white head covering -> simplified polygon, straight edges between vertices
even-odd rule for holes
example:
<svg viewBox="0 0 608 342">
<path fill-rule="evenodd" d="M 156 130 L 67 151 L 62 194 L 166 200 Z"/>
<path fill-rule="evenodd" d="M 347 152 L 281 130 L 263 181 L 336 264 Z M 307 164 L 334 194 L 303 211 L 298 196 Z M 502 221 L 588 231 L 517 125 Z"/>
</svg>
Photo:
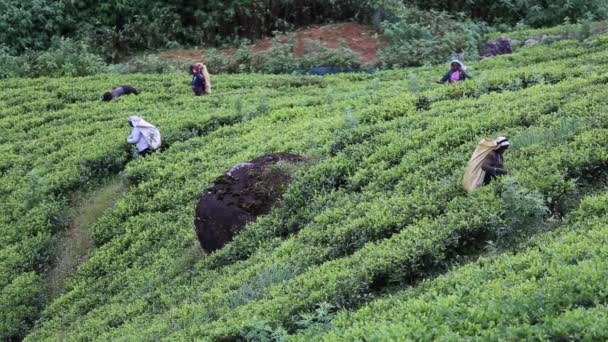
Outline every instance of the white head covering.
<svg viewBox="0 0 608 342">
<path fill-rule="evenodd" d="M 134 126 L 132 127 L 145 128 L 156 128 L 156 127 L 143 119 L 142 117 L 138 116 L 130 116 L 128 119 L 128 121 Z"/>
<path fill-rule="evenodd" d="M 508 147 L 510 144 L 509 140 L 505 137 L 501 137 L 503 136 L 497 138 L 493 141 L 495 141 L 496 145 L 495 149 L 498 149 L 502 147 Z"/>
<path fill-rule="evenodd" d="M 153 125 L 149 123 L 139 116 L 129 116 L 128 121 L 133 125 L 134 131 L 136 127 L 143 136 L 151 149 L 155 150 L 158 149 L 162 144 L 160 131 Z"/>
<path fill-rule="evenodd" d="M 456 63 L 460 65 L 460 66 L 463 71 L 466 71 L 467 67 L 460 61 L 456 59 L 455 59 L 450 62 L 450 66 L 454 63 Z"/>
</svg>

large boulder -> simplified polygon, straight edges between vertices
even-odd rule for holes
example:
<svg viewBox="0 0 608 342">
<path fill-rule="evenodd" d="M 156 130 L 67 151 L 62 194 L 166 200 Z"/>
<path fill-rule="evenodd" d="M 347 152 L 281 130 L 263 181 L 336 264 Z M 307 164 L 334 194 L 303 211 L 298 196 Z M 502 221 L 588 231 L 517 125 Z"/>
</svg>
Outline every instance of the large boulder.
<svg viewBox="0 0 608 342">
<path fill-rule="evenodd" d="M 499 55 L 510 54 L 513 52 L 513 40 L 509 38 L 505 37 L 501 37 L 495 40 L 487 42 L 483 49 L 482 58 L 487 58 Z"/>
<path fill-rule="evenodd" d="M 302 156 L 286 153 L 275 153 L 260 157 L 244 163 L 237 164 L 217 179 L 200 197 L 195 213 L 194 223 L 197 236 L 202 248 L 209 253 L 222 247 L 228 242 L 249 223 L 254 222 L 258 216 L 267 214 L 279 200 L 282 194 L 290 180 L 290 176 L 284 167 L 277 166 L 280 164 L 296 164 L 305 160 Z"/>
</svg>

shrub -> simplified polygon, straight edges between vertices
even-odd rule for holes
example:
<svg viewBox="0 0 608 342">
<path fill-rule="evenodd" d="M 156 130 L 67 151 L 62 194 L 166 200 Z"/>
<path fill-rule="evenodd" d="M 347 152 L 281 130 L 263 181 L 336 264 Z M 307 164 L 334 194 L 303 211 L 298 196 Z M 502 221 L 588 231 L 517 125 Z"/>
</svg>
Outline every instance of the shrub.
<svg viewBox="0 0 608 342">
<path fill-rule="evenodd" d="M 581 21 L 578 25 L 576 35 L 577 33 L 577 38 L 582 41 L 586 39 L 592 35 L 592 31 L 593 15 L 589 13 L 588 13 L 585 19 Z"/>
<path fill-rule="evenodd" d="M 126 70 L 130 73 L 138 73 L 155 74 L 176 72 L 177 71 L 184 68 L 177 62 L 175 62 L 161 58 L 155 55 L 145 55 L 135 58 L 126 64 L 126 66 L 113 66 L 110 70 L 118 71 L 119 74 Z"/>
<path fill-rule="evenodd" d="M 343 68 L 356 68 L 360 66 L 359 57 L 355 52 L 343 45 L 337 48 L 328 48 L 317 42 L 306 42 L 305 47 L 305 53 L 301 58 L 297 58 L 295 53 L 296 47 L 295 38 L 292 34 L 286 40 L 278 35 L 273 39 L 271 48 L 257 53 L 252 52 L 253 47 L 248 40 L 242 40 L 238 48 L 228 53 L 218 49 L 208 49 L 205 54 L 205 60 L 211 73 L 232 73 L 255 72 L 275 74 L 290 73 L 303 68 L 310 68 L 324 66 L 333 66 Z"/>
<path fill-rule="evenodd" d="M 88 45 L 83 42 L 74 41 L 68 38 L 62 38 L 54 41 L 50 49 L 44 52 L 35 55 L 31 67 L 31 72 L 32 76 L 53 76 L 57 77 L 64 76 L 82 76 L 91 75 L 102 71 L 106 68 L 102 59 L 91 51 Z"/>
<path fill-rule="evenodd" d="M 321 303 L 316 310 L 312 313 L 306 313 L 300 314 L 301 320 L 296 323 L 303 329 L 319 332 L 323 331 L 329 328 L 331 323 L 335 317 L 335 315 L 332 311 L 336 308 L 332 304 L 326 303 Z"/>
<path fill-rule="evenodd" d="M 49 76 L 53 77 L 72 76 L 71 77 L 92 75 L 96 73 L 104 71 L 106 67 L 101 58 L 91 51 L 90 47 L 82 41 L 77 41 L 67 38 L 60 38 L 53 41 L 51 46 L 48 50 L 42 51 L 27 51 L 19 55 L 12 54 L 7 46 L 0 46 L 0 78 L 25 77 L 34 77 Z"/>
<path fill-rule="evenodd" d="M 235 307 L 243 305 L 260 298 L 265 294 L 267 288 L 273 285 L 292 279 L 298 275 L 299 271 L 297 267 L 292 267 L 289 265 L 277 265 L 275 264 L 257 275 L 251 282 L 243 285 L 230 296 L 229 303 L 230 307 Z"/>
<path fill-rule="evenodd" d="M 40 276 L 33 272 L 23 272 L 13 279 L 11 283 L 0 290 L 0 338 L 7 341 L 16 340 L 21 340 L 33 325 L 31 318 L 38 314 L 44 303 L 45 297 Z"/>
<path fill-rule="evenodd" d="M 271 48 L 255 55 L 252 59 L 252 70 L 259 71 L 266 73 L 278 74 L 281 73 L 289 73 L 300 68 L 300 64 L 295 55 L 295 47 L 296 45 L 294 36 L 290 36 L 286 42 L 282 42 L 280 38 L 277 37 L 273 39 Z"/>
<path fill-rule="evenodd" d="M 497 232 L 497 240 L 499 241 L 504 238 L 508 238 L 520 233 L 525 229 L 532 232 L 542 227 L 543 220 L 549 212 L 548 208 L 543 197 L 540 193 L 522 188 L 513 177 L 508 177 L 503 181 L 504 189 L 502 193 L 503 210 L 506 226 L 499 228 Z"/>
<path fill-rule="evenodd" d="M 0 4 L 0 45 L 4 45 L 10 48 L 12 53 L 23 53 L 30 50 L 35 50 L 42 51 L 49 48 L 53 38 L 57 38 L 59 33 L 70 23 L 65 16 L 65 3 L 61 1 L 45 0 L 33 0 L 11 1 L 4 0 Z"/>
<path fill-rule="evenodd" d="M 241 333 L 246 341 L 274 342 L 280 342 L 287 341 L 289 335 L 287 331 L 282 327 L 274 328 L 268 323 L 264 322 L 257 322 L 254 326 Z"/>
<path fill-rule="evenodd" d="M 461 18 L 455 17 L 445 12 L 425 12 L 411 9 L 399 22 L 384 22 L 381 27 L 388 40 L 388 46 L 379 52 L 378 57 L 382 65 L 392 67 L 419 66 L 428 63 L 440 63 L 444 62 L 457 51 L 463 51 L 472 58 L 478 56 L 478 49 L 483 32 L 487 30 L 486 26 L 479 25 L 469 21 L 465 21 Z"/>
<path fill-rule="evenodd" d="M 252 61 L 251 44 L 247 41 L 242 41 L 239 47 L 233 53 L 229 54 L 217 49 L 210 49 L 205 52 L 205 61 L 209 69 L 209 72 L 216 74 L 221 73 L 239 73 L 252 71 L 252 67 L 251 65 Z"/>
<path fill-rule="evenodd" d="M 359 56 L 352 50 L 345 46 L 344 42 L 340 42 L 340 46 L 334 49 L 325 47 L 320 43 L 316 41 L 307 41 L 305 44 L 305 50 L 303 55 L 300 60 L 300 68 L 311 68 L 323 66 L 333 66 L 343 68 L 355 68 L 360 66 Z"/>
<path fill-rule="evenodd" d="M 495 25 L 505 24 L 511 26 L 521 23 L 536 27 L 544 27 L 561 24 L 564 18 L 568 17 L 576 22 L 591 12 L 597 19 L 608 18 L 608 2 L 601 0 L 563 0 L 545 1 L 541 0 L 519 1 L 498 1 L 474 0 L 463 2 L 456 2 L 448 0 L 406 0 L 406 5 L 418 7 L 429 10 L 449 11 L 453 13 L 459 12 L 476 19 L 480 19 Z"/>
<path fill-rule="evenodd" d="M 18 77 L 22 77 L 27 75 L 29 70 L 29 63 L 27 63 L 26 58 L 22 57 L 16 56 L 10 53 L 10 49 L 6 45 L 2 45 L 0 48 L 0 79 Z"/>
</svg>

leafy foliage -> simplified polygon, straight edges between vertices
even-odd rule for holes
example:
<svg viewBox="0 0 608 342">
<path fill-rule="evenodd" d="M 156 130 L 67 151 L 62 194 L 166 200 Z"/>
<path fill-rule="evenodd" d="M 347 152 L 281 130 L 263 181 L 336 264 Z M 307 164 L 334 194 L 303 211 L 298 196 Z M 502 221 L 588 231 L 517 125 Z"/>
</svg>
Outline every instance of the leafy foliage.
<svg viewBox="0 0 608 342">
<path fill-rule="evenodd" d="M 526 1 L 517 0 L 513 1 L 492 1 L 486 0 L 464 1 L 436 0 L 427 1 L 417 0 L 408 0 L 404 3 L 426 9 L 444 10 L 452 12 L 462 12 L 473 17 L 479 18 L 491 23 L 504 23 L 512 25 L 522 22 L 534 27 L 551 26 L 561 24 L 566 17 L 575 22 L 588 17 L 590 13 L 597 18 L 608 18 L 608 4 L 601 0 L 579 0 L 571 1 L 567 0 L 547 1 L 538 0 Z"/>
<path fill-rule="evenodd" d="M 381 26 L 382 31 L 388 38 L 388 47 L 382 50 L 379 55 L 380 62 L 385 65 L 402 67 L 407 66 L 418 66 L 428 63 L 440 63 L 446 61 L 455 51 L 463 51 L 467 60 L 474 60 L 477 56 L 483 35 L 489 28 L 466 20 L 461 17 L 455 17 L 445 12 L 428 11 L 428 12 L 411 9 L 398 21 L 394 22 L 386 21 Z"/>
<path fill-rule="evenodd" d="M 0 273 L 1 337 L 31 340 L 204 339 L 355 338 L 385 332 L 423 338 L 444 335 L 474 339 L 507 339 L 564 336 L 601 338 L 605 288 L 602 263 L 605 259 L 605 194 L 582 194 L 583 202 L 564 220 L 565 228 L 552 234 L 536 229 L 557 203 L 579 191 L 579 178 L 602 174 L 608 159 L 606 117 L 608 76 L 605 72 L 607 37 L 601 34 L 583 41 L 570 40 L 524 48 L 513 54 L 470 64 L 472 72 L 485 74 L 483 83 L 473 80 L 446 87 L 425 81 L 442 75 L 444 66 L 320 77 L 257 74 L 214 76 L 214 96 L 193 97 L 186 75 L 99 75 L 95 77 L 5 80 L 0 83 L 0 152 Z M 312 164 L 293 173 L 293 181 L 284 194 L 281 206 L 252 224 L 222 249 L 204 257 L 193 252 L 192 220 L 197 197 L 218 175 L 238 163 L 277 150 L 307 155 Z M 66 293 L 49 302 L 45 288 L 57 238 L 66 226 L 66 199 L 72 191 L 96 184 L 96 180 L 122 171 L 130 186 L 120 200 L 91 227 L 97 249 L 66 281 Z M 514 148 L 505 155 L 509 176 L 468 195 L 461 189 L 461 179 L 466 162 L 480 138 L 501 135 L 513 137 L 514 144 L 532 130 L 555 132 L 544 141 Z M 144 158 L 133 157 L 125 138 L 129 131 L 125 118 L 138 113 L 161 129 L 165 149 Z M 499 254 L 464 266 L 460 263 L 480 256 L 491 239 L 516 237 L 528 241 L 532 232 L 539 235 L 537 244 L 514 256 Z M 101 105 L 98 95 L 118 84 L 132 84 L 143 92 Z M 383 312 L 407 318 L 392 325 Z M 587 177 L 600 190 L 602 177 Z M 540 306 L 546 309 L 547 316 L 538 316 Z M 389 290 L 401 290 L 396 296 L 387 296 Z M 453 269 L 435 280 L 436 274 Z M 577 326 L 581 317 L 591 318 Z"/>
<path fill-rule="evenodd" d="M 52 38 L 66 35 L 72 38 L 83 39 L 109 60 L 114 61 L 127 54 L 146 49 L 175 47 L 181 44 L 194 45 L 218 45 L 239 38 L 253 39 L 268 36 L 274 31 L 285 31 L 301 26 L 327 22 L 354 19 L 366 20 L 379 5 L 374 1 L 357 1 L 335 0 L 330 2 L 293 0 L 263 2 L 251 0 L 237 1 L 198 1 L 178 2 L 162 0 L 146 1 L 140 0 L 127 2 L 114 0 L 99 3 L 94 1 L 2 0 L 0 4 L 0 45 L 4 44 L 19 53 L 29 49 L 40 50 L 47 49 Z"/>
<path fill-rule="evenodd" d="M 461 13 L 467 18 L 476 22 L 487 22 L 495 26 L 512 27 L 519 23 L 535 27 L 544 27 L 563 23 L 567 19 L 574 22 L 608 19 L 608 4 L 602 0 L 566 0 L 550 1 L 538 0 L 494 1 L 484 0 L 462 1 L 440 0 L 425 1 L 415 0 L 287 0 L 261 1 L 251 0 L 229 1 L 218 0 L 208 1 L 199 0 L 193 1 L 143 0 L 127 1 L 113 0 L 101 1 L 1 0 L 0 5 L 0 46 L 7 46 L 11 55 L 17 56 L 29 50 L 43 51 L 51 47 L 51 42 L 62 37 L 86 43 L 107 62 L 116 63 L 137 52 L 155 49 L 176 48 L 180 46 L 219 46 L 245 39 L 252 40 L 269 36 L 276 31 L 291 31 L 300 27 L 338 21 L 356 21 L 382 27 L 392 36 L 414 35 L 407 45 L 410 53 L 429 56 L 455 46 L 469 50 L 479 34 L 478 26 L 467 22 L 456 24 L 446 13 L 454 15 Z M 428 18 L 418 23 L 412 21 L 412 12 L 422 12 L 439 20 L 445 30 L 428 29 Z M 400 55 L 399 59 L 407 56 L 403 44 L 392 52 Z M 425 37 L 429 31 L 436 34 L 432 37 Z M 419 64 L 419 57 L 415 62 L 408 65 Z M 463 17 L 458 16 L 457 21 L 462 21 Z"/>
<path fill-rule="evenodd" d="M 60 39 L 52 45 L 51 48 L 37 55 L 32 62 L 30 71 L 32 76 L 41 75 L 59 77 L 64 76 L 73 77 L 89 75 L 105 71 L 105 65 L 100 57 L 90 51 L 90 48 L 82 42 L 74 42 L 68 39 Z"/>
<path fill-rule="evenodd" d="M 580 217 L 557 231 L 533 240 L 528 248 L 515 255 L 502 255 L 490 258 L 482 258 L 449 274 L 425 282 L 417 288 L 403 291 L 390 298 L 382 299 L 353 313 L 343 312 L 334 322 L 335 328 L 324 337 L 315 336 L 319 340 L 355 340 L 363 338 L 378 340 L 388 340 L 405 338 L 427 340 L 442 338 L 496 340 L 513 339 L 566 340 L 600 340 L 606 338 L 606 298 L 604 291 L 606 284 L 604 280 L 607 224 L 605 213 L 596 215 L 581 208 Z M 585 201 L 607 206 L 606 197 L 604 193 L 601 197 L 592 197 Z M 308 340 L 303 338 L 293 340 Z"/>
</svg>

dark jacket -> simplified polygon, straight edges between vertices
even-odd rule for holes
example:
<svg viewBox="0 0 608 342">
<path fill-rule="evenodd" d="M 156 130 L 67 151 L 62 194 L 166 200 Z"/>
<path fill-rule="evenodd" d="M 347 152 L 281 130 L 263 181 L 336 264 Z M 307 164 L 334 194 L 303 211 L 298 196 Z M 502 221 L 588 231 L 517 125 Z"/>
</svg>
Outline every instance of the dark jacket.
<svg viewBox="0 0 608 342">
<path fill-rule="evenodd" d="M 484 181 L 483 184 L 486 185 L 490 183 L 493 179 L 499 176 L 507 174 L 507 172 L 504 168 L 504 158 L 502 154 L 495 151 L 492 151 L 484 160 L 481 167 L 483 171 L 485 171 Z"/>
<path fill-rule="evenodd" d="M 195 88 L 204 88 L 204 79 L 201 73 L 196 73 L 193 75 L 192 82 L 192 87 Z"/>
<path fill-rule="evenodd" d="M 137 90 L 133 87 L 128 85 L 123 85 L 115 88 L 113 88 L 111 92 L 107 92 L 102 95 L 102 101 L 110 101 L 119 97 L 123 95 L 133 94 L 137 95 L 139 94 Z"/>
<path fill-rule="evenodd" d="M 119 87 L 122 87 L 123 89 L 123 94 L 126 95 L 133 94 L 138 95 L 139 93 L 134 87 L 127 85 L 123 85 Z"/>
<path fill-rule="evenodd" d="M 447 72 L 440 81 L 440 83 L 444 83 L 446 82 L 450 83 L 454 82 L 451 78 L 453 72 L 456 72 L 453 70 L 451 70 Z M 472 78 L 468 75 L 467 75 L 465 71 L 461 70 L 460 69 L 460 73 L 461 73 L 458 81 L 463 81 Z"/>
</svg>

